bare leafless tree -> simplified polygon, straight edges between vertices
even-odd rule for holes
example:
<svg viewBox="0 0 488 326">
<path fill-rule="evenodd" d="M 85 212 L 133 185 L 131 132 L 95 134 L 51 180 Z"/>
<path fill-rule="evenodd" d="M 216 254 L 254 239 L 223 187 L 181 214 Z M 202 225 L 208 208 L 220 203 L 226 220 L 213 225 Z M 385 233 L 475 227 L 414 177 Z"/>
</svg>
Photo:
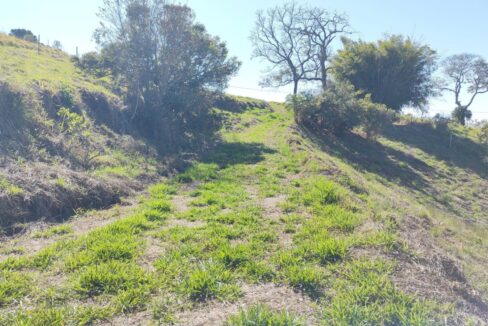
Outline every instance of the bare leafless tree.
<svg viewBox="0 0 488 326">
<path fill-rule="evenodd" d="M 308 37 L 313 48 L 313 61 L 315 65 L 315 69 L 313 69 L 312 74 L 306 75 L 306 80 L 311 81 L 320 81 L 324 90 L 326 90 L 328 74 L 330 68 L 328 64 L 332 51 L 332 43 L 338 36 L 351 33 L 347 17 L 343 14 L 335 13 L 319 7 L 306 8 L 304 17 L 305 21 L 302 25 L 304 29 L 303 31 Z"/>
<path fill-rule="evenodd" d="M 463 126 L 468 118 L 469 120 L 472 114 L 469 108 L 478 94 L 488 93 L 488 64 L 485 59 L 477 55 L 465 53 L 451 56 L 446 59 L 443 63 L 443 73 L 445 77 L 443 85 L 441 87 L 442 90 L 454 93 L 456 108 L 453 115 Z M 470 95 L 467 103 L 463 105 L 461 99 L 462 92 L 466 92 Z"/>
<path fill-rule="evenodd" d="M 251 40 L 255 48 L 254 50 L 253 57 L 258 58 L 263 58 L 273 64 L 268 71 L 266 78 L 262 81 L 262 85 L 275 87 L 284 86 L 290 84 L 294 85 L 294 94 L 298 93 L 298 85 L 313 68 L 312 56 L 313 57 L 310 39 L 307 35 L 303 33 L 303 26 L 301 25 L 304 21 L 303 17 L 305 13 L 304 9 L 292 2 L 269 9 L 266 12 L 262 11 L 258 12 L 255 27 L 251 35 Z"/>
<path fill-rule="evenodd" d="M 294 84 L 294 95 L 298 90 L 299 81 L 320 81 L 324 90 L 327 84 L 327 77 L 329 69 L 328 63 L 332 49 L 331 45 L 335 38 L 341 34 L 349 33 L 349 25 L 346 16 L 330 12 L 323 8 L 300 6 L 293 1 L 270 9 L 265 12 L 261 11 L 257 13 L 256 25 L 251 35 L 251 39 L 255 48 L 253 57 L 263 58 L 272 64 L 262 85 L 277 87 L 290 84 Z"/>
</svg>

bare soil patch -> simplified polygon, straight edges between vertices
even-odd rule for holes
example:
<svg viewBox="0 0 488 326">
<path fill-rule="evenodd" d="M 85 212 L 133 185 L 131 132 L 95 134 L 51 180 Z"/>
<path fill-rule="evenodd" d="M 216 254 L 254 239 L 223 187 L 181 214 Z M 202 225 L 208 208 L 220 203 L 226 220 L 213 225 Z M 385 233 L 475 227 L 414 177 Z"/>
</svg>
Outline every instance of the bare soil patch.
<svg viewBox="0 0 488 326">
<path fill-rule="evenodd" d="M 488 319 L 488 307 L 479 294 L 466 279 L 459 262 L 437 246 L 427 228 L 425 219 L 407 216 L 400 226 L 400 232 L 410 248 L 416 255 L 411 255 L 404 253 L 400 253 L 395 257 L 399 262 L 395 271 L 393 279 L 394 283 L 405 292 L 424 298 L 434 300 L 441 303 L 449 303 L 454 304 L 459 314 L 452 323 L 462 322 L 465 316 L 469 316 L 485 324 Z"/>
</svg>

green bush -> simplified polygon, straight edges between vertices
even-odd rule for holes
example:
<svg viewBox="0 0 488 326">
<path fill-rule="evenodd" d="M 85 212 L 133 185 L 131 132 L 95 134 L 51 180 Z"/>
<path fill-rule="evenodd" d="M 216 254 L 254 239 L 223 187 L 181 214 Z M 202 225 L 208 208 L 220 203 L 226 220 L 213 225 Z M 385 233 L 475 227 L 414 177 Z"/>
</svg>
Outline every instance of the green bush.
<svg viewBox="0 0 488 326">
<path fill-rule="evenodd" d="M 377 137 L 387 125 L 391 123 L 394 115 L 394 112 L 386 107 L 385 105 L 372 102 L 370 96 L 368 96 L 363 99 L 359 100 L 359 104 L 361 117 L 361 122 L 360 124 L 366 133 L 366 135 L 369 140 L 373 140 L 377 138 Z"/>
<path fill-rule="evenodd" d="M 488 146 L 488 122 L 485 122 L 484 125 L 481 126 L 480 131 L 478 137 L 481 143 L 482 143 Z"/>
<path fill-rule="evenodd" d="M 295 114 L 295 119 L 297 123 L 315 132 L 339 135 L 352 129 L 357 126 L 361 126 L 365 131 L 368 139 L 375 139 L 388 123 L 391 123 L 394 112 L 384 105 L 372 102 L 370 95 L 363 96 L 355 90 L 353 86 L 346 82 L 334 83 L 329 84 L 328 88 L 320 96 L 315 96 L 310 93 L 303 94 L 290 98 L 288 104 L 294 108 Z"/>
<path fill-rule="evenodd" d="M 315 131 L 323 131 L 335 134 L 340 134 L 355 127 L 360 122 L 357 110 L 358 106 L 357 94 L 353 86 L 347 83 L 331 83 L 328 88 L 319 97 L 309 93 L 299 95 L 289 99 L 289 103 L 293 106 L 295 113 L 295 119 L 297 123 L 305 126 Z"/>
</svg>

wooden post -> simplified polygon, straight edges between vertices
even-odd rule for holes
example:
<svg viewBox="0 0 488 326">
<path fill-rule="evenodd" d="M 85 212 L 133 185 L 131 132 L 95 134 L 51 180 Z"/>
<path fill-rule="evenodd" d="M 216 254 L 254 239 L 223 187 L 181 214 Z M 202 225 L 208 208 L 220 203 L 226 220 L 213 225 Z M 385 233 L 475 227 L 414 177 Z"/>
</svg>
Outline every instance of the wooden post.
<svg viewBox="0 0 488 326">
<path fill-rule="evenodd" d="M 40 52 L 40 35 L 38 35 L 38 38 L 37 42 L 38 40 L 38 44 L 37 51 L 39 56 Z"/>
</svg>

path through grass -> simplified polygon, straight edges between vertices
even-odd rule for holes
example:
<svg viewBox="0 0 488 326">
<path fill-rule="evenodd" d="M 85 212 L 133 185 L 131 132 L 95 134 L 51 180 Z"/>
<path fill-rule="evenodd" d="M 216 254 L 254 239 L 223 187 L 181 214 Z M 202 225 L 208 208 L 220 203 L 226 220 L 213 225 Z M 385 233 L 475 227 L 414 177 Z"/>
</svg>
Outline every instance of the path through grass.
<svg viewBox="0 0 488 326">
<path fill-rule="evenodd" d="M 164 183 L 150 187 L 149 194 L 132 215 L 79 236 L 63 237 L 35 254 L 17 253 L 0 262 L 0 325 L 84 325 L 99 321 L 109 321 L 124 314 L 132 322 L 169 324 L 178 323 L 184 314 L 206 306 L 222 303 L 238 307 L 250 285 L 273 284 L 277 287 L 285 287 L 306 297 L 307 312 L 299 307 L 260 306 L 257 298 L 247 295 L 248 307 L 233 317 L 224 315 L 218 322 L 233 325 L 251 325 L 253 321 L 268 321 L 269 325 L 334 324 L 388 324 L 416 325 L 436 323 L 439 306 L 407 295 L 393 286 L 391 275 L 396 263 L 389 253 L 403 249 L 394 227 L 385 222 L 372 206 L 367 192 L 346 175 L 330 175 L 337 166 L 322 159 L 292 128 L 291 113 L 281 106 L 273 105 L 271 109 L 256 109 L 239 113 L 225 113 L 237 123 L 222 131 L 224 142 L 185 172 Z M 71 232 L 68 227 L 59 226 L 36 236 L 48 237 Z M 378 254 L 369 258 L 359 253 L 370 250 Z M 150 312 L 141 320 L 137 320 L 143 311 Z M 174 205 L 175 197 L 186 205 Z"/>
</svg>

